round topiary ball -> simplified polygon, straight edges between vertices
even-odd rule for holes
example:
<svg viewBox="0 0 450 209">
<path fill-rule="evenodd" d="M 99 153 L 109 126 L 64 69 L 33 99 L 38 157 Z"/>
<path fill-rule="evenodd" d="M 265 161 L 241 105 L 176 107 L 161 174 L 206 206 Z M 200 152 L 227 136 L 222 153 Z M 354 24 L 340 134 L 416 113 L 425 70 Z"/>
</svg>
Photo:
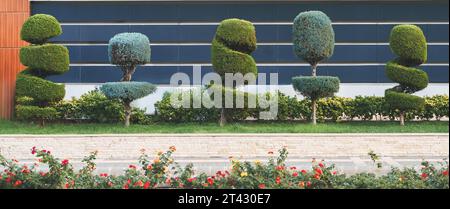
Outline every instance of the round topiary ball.
<svg viewBox="0 0 450 209">
<path fill-rule="evenodd" d="M 312 65 L 316 65 L 316 64 L 324 59 L 328 58 L 332 56 L 334 50 L 335 36 L 331 21 L 328 16 L 324 13 L 320 11 L 310 11 L 301 13 L 294 19 L 293 26 L 293 37 L 294 51 L 297 56 Z"/>
<path fill-rule="evenodd" d="M 147 36 L 143 34 L 139 33 L 121 33 L 116 35 L 110 39 L 108 49 L 109 59 L 112 64 L 123 66 L 134 66 L 150 62 L 151 54 L 150 42 Z"/>
<path fill-rule="evenodd" d="M 419 65 L 427 61 L 427 44 L 425 36 L 422 31 L 418 26 L 412 25 L 399 25 L 394 27 L 391 31 L 389 40 L 390 42 L 390 47 L 393 53 L 400 57 L 401 61 L 410 66 Z"/>
<path fill-rule="evenodd" d="M 62 34 L 62 29 L 60 24 L 56 18 L 50 15 L 42 14 L 36 14 L 27 19 L 23 26 L 21 30 L 21 39 L 27 42 L 34 44 L 42 44 L 47 42 L 51 38 L 58 36 Z"/>
</svg>

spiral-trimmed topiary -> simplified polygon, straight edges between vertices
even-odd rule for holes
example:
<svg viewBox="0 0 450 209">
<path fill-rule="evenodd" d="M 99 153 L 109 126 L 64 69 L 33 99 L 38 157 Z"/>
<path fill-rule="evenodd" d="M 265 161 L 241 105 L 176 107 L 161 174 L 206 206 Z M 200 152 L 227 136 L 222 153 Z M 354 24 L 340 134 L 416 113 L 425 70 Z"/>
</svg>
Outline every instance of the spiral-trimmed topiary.
<svg viewBox="0 0 450 209">
<path fill-rule="evenodd" d="M 256 64 L 253 58 L 250 54 L 256 49 L 256 32 L 252 23 L 246 20 L 236 19 L 224 19 L 218 27 L 214 38 L 212 42 L 211 54 L 211 58 L 214 71 L 223 77 L 225 76 L 225 73 L 240 73 L 244 74 L 249 73 L 257 74 L 257 69 Z"/>
<path fill-rule="evenodd" d="M 320 11 L 308 11 L 300 13 L 294 20 L 293 27 L 293 37 L 294 51 L 297 56 L 311 65 L 312 69 L 312 76 L 301 76 L 292 78 L 292 83 L 295 90 L 300 92 L 304 96 L 312 100 L 312 123 L 316 124 L 317 105 L 316 102 L 320 98 L 333 96 L 339 89 L 340 80 L 336 77 L 322 76 L 316 76 L 317 66 L 319 62 L 332 56 L 334 50 L 335 36 L 331 21 L 327 15 Z"/>
<path fill-rule="evenodd" d="M 45 44 L 46 41 L 61 34 L 62 32 L 60 24 L 53 16 L 42 14 L 37 14 L 29 18 L 24 24 L 21 31 L 21 39 L 32 44 L 21 48 L 20 53 L 20 60 L 23 65 L 27 66 L 27 69 L 23 71 L 17 76 L 16 85 L 16 118 L 20 120 L 34 120 L 38 121 L 43 125 L 44 121 L 56 118 L 58 113 L 54 108 L 47 106 L 51 103 L 55 103 L 63 99 L 65 95 L 65 89 L 64 85 L 54 83 L 44 79 L 50 75 L 56 75 L 66 73 L 69 69 L 69 52 L 67 48 L 61 45 Z"/>
<path fill-rule="evenodd" d="M 151 57 L 151 53 L 150 42 L 147 36 L 143 34 L 139 33 L 120 33 L 111 38 L 109 42 L 108 53 L 111 64 L 119 65 L 123 72 L 123 77 L 121 81 L 131 81 L 132 74 L 135 72 L 137 65 L 142 65 L 150 62 Z"/>
<path fill-rule="evenodd" d="M 244 75 L 249 73 L 257 75 L 257 69 L 255 61 L 251 55 L 252 52 L 256 50 L 257 46 L 256 33 L 255 28 L 251 22 L 244 20 L 233 18 L 229 19 L 223 20 L 218 27 L 211 46 L 211 59 L 214 71 L 222 77 L 223 84 L 225 83 L 224 79 L 226 73 L 231 73 L 233 74 L 240 73 Z M 221 110 L 220 125 L 223 126 L 226 122 L 226 111 L 224 106 Z M 235 89 L 235 86 L 231 87 Z"/>
<path fill-rule="evenodd" d="M 427 73 L 416 67 L 426 62 L 427 58 L 427 46 L 426 39 L 421 29 L 414 25 L 398 25 L 393 28 L 390 35 L 390 47 L 393 53 L 399 57 L 391 61 L 386 64 L 386 74 L 389 79 L 398 83 L 399 85 L 385 91 L 385 98 L 391 109 L 399 111 L 400 117 L 400 124 L 404 125 L 405 112 L 420 109 L 424 107 L 425 102 L 423 98 L 411 94 L 427 87 L 429 81 Z"/>
<path fill-rule="evenodd" d="M 145 82 L 112 82 L 104 84 L 99 88 L 105 96 L 110 99 L 119 99 L 124 104 L 125 112 L 125 126 L 130 126 L 130 120 L 132 111 L 131 102 L 135 100 L 146 96 L 153 93 L 156 89 L 155 85 Z"/>
</svg>

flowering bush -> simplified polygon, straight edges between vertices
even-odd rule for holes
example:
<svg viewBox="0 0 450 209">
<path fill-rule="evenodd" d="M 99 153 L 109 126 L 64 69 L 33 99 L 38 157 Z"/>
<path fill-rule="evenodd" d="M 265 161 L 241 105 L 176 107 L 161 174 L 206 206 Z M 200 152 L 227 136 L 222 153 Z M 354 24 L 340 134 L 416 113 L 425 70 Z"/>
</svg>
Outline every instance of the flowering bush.
<svg viewBox="0 0 450 209">
<path fill-rule="evenodd" d="M 97 153 L 93 152 L 82 160 L 86 165 L 76 172 L 68 159 L 60 160 L 53 157 L 50 151 L 32 148 L 31 153 L 37 157 L 38 162 L 31 166 L 20 165 L 17 160 L 8 160 L 0 155 L 0 165 L 5 168 L 0 173 L 0 189 L 7 189 L 142 189 L 160 188 L 219 189 L 229 188 L 236 189 L 323 189 L 390 188 L 414 189 L 449 188 L 448 161 L 442 162 L 439 168 L 426 161 L 422 162 L 422 167 L 418 170 L 411 168 L 400 169 L 394 168 L 385 175 L 377 176 L 371 173 L 360 173 L 349 176 L 338 172 L 333 165 L 328 165 L 323 161 L 313 160 L 311 169 L 305 170 L 287 166 L 285 162 L 288 155 L 287 148 L 280 149 L 278 157 L 271 157 L 266 164 L 259 161 L 251 162 L 241 162 L 231 158 L 231 170 L 219 171 L 211 177 L 205 173 L 195 174 L 192 163 L 182 168 L 173 161 L 172 154 L 177 150 L 173 145 L 167 152 L 159 152 L 155 158 L 151 159 L 143 150 L 138 165 L 129 165 L 122 175 L 111 175 L 104 173 L 94 174 L 96 167 L 94 162 Z M 43 164 L 47 165 L 48 169 L 37 169 Z"/>
</svg>

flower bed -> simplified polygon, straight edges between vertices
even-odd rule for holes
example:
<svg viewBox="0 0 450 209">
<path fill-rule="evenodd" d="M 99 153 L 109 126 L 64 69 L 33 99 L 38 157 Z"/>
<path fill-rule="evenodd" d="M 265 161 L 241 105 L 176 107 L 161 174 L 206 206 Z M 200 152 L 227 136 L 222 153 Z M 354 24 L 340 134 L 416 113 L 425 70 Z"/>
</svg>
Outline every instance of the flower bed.
<svg viewBox="0 0 450 209">
<path fill-rule="evenodd" d="M 85 166 L 79 170 L 75 171 L 68 159 L 58 160 L 48 150 L 39 150 L 34 147 L 30 152 L 37 157 L 37 163 L 30 167 L 21 165 L 15 160 L 8 160 L 0 155 L 0 165 L 6 168 L 0 174 L 0 189 L 34 189 L 38 188 L 49 189 L 140 189 L 163 188 L 180 188 L 219 189 L 227 188 L 240 189 L 339 189 L 366 188 L 401 188 L 405 189 L 444 188 L 449 188 L 448 161 L 442 162 L 439 168 L 427 162 L 423 162 L 420 171 L 410 168 L 401 169 L 395 168 L 385 175 L 380 176 L 370 173 L 360 173 L 349 176 L 338 172 L 333 165 L 328 165 L 323 161 L 317 161 L 313 160 L 311 170 L 301 170 L 294 167 L 286 167 L 285 162 L 289 152 L 284 148 L 279 151 L 279 156 L 270 158 L 268 163 L 254 162 L 241 162 L 231 159 L 231 169 L 227 171 L 218 171 L 213 177 L 203 173 L 195 174 L 192 163 L 183 168 L 174 163 L 172 155 L 176 150 L 172 145 L 167 152 L 159 152 L 155 158 L 151 159 L 144 151 L 139 159 L 139 165 L 130 165 L 122 175 L 94 174 L 95 168 L 96 151 L 83 159 Z M 43 164 L 48 165 L 48 170 L 37 169 Z M 376 156 L 372 152 L 371 156 L 376 162 Z M 377 162 L 377 166 L 383 166 Z"/>
</svg>

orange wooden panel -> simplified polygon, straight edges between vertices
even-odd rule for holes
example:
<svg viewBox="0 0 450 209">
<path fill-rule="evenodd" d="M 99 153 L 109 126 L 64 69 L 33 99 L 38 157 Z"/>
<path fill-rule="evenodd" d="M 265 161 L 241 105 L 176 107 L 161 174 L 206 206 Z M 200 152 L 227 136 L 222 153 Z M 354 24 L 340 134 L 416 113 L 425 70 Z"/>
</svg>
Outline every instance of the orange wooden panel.
<svg viewBox="0 0 450 209">
<path fill-rule="evenodd" d="M 20 40 L 20 30 L 23 23 L 29 15 L 30 8 L 29 8 L 29 0 L 0 0 L 0 118 L 11 118 L 14 107 L 15 81 L 17 73 L 24 69 L 24 67 L 20 63 L 18 54 L 20 47 L 26 44 L 26 43 Z"/>
</svg>

